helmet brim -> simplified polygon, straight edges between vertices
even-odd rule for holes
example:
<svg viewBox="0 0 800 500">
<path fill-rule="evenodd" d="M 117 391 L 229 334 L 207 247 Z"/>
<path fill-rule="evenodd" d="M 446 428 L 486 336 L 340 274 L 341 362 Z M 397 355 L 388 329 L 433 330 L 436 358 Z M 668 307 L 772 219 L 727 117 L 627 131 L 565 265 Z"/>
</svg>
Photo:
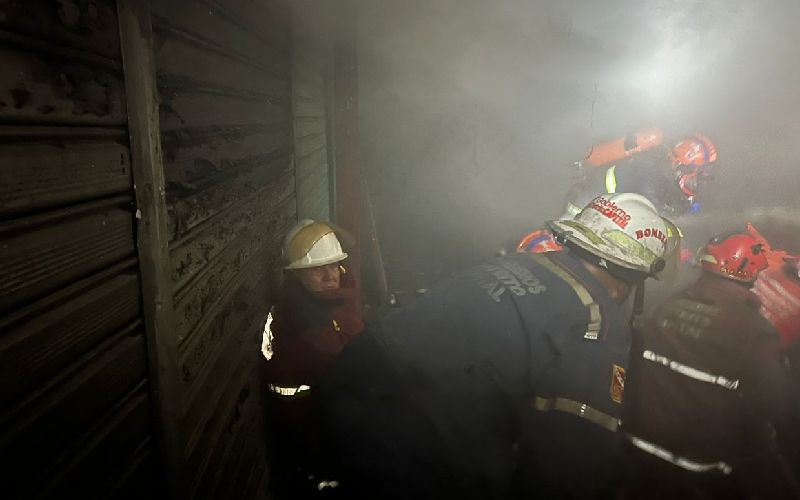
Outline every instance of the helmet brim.
<svg viewBox="0 0 800 500">
<path fill-rule="evenodd" d="M 629 255 L 627 260 L 621 258 L 614 254 L 624 251 L 617 246 L 610 243 L 596 235 L 589 227 L 575 220 L 551 220 L 545 224 L 556 234 L 586 251 L 596 256 L 604 259 L 620 267 L 649 274 L 651 269 L 651 264 L 635 255 Z"/>
<path fill-rule="evenodd" d="M 329 257 L 330 258 L 316 260 L 312 263 L 294 262 L 284 267 L 285 270 L 310 269 L 310 268 L 319 267 L 338 262 L 340 262 L 348 258 L 348 254 L 343 252 L 343 253 Z"/>
</svg>

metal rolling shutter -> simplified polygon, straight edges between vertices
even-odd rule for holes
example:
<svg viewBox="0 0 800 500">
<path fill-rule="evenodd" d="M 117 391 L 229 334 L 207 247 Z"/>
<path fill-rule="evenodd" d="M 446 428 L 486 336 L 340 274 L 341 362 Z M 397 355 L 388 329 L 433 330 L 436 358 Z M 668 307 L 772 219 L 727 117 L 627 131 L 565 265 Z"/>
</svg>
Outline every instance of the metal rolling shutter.
<svg viewBox="0 0 800 500">
<path fill-rule="evenodd" d="M 0 251 L 0 456 L 4 498 L 50 496 L 100 497 L 149 496 L 157 489 L 138 266 L 136 256 L 133 193 L 117 16 L 114 1 L 65 1 L 27 0 L 0 3 Z"/>
<path fill-rule="evenodd" d="M 260 360 L 260 334 L 269 305 L 270 285 L 282 235 L 296 217 L 295 182 L 292 155 L 290 43 L 286 16 L 272 2 L 179 0 L 153 3 L 153 18 L 168 215 L 169 244 L 180 367 L 184 389 L 182 420 L 185 429 L 189 495 L 200 498 L 249 498 L 263 494 L 268 481 L 265 428 L 257 365 Z"/>
<path fill-rule="evenodd" d="M 330 91 L 330 76 L 332 72 L 332 54 L 312 38 L 305 36 L 295 36 L 294 41 L 292 102 L 294 114 L 295 159 L 297 180 L 297 205 L 298 217 L 319 220 L 331 220 L 334 214 L 331 213 L 332 171 L 330 159 L 329 148 L 331 138 L 328 133 L 328 95 Z"/>
</svg>

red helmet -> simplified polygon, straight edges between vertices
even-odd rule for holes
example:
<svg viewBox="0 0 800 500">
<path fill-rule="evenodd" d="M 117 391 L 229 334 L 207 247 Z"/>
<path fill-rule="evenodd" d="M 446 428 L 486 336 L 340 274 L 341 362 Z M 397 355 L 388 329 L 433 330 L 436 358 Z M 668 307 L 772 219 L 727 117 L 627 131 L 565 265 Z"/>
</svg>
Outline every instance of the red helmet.
<svg viewBox="0 0 800 500">
<path fill-rule="evenodd" d="M 704 271 L 708 271 L 735 280 L 745 282 L 753 282 L 759 273 L 768 267 L 767 253 L 764 242 L 748 234 L 737 233 L 730 235 L 713 237 L 701 252 L 698 259 Z"/>
<path fill-rule="evenodd" d="M 694 167 L 693 170 L 701 170 L 705 167 L 714 163 L 717 159 L 717 153 L 716 148 L 712 142 L 706 136 L 700 135 L 696 135 L 686 137 L 675 145 L 670 152 L 670 157 L 676 167 Z"/>
<path fill-rule="evenodd" d="M 700 178 L 709 178 L 712 174 L 712 167 L 717 158 L 717 152 L 715 146 L 707 137 L 700 135 L 686 137 L 674 146 L 669 153 L 678 182 L 681 191 L 689 198 L 695 197 L 698 191 Z"/>
</svg>

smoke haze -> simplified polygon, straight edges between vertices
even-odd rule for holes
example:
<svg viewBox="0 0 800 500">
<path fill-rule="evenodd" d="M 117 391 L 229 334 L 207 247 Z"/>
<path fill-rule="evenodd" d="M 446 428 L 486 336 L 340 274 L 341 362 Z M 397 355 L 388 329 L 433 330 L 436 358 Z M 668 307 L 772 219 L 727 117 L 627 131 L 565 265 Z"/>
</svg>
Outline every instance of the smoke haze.
<svg viewBox="0 0 800 500">
<path fill-rule="evenodd" d="M 800 2 L 789 0 L 644 0 L 580 1 L 373 0 L 361 2 L 359 21 L 359 79 L 362 159 L 369 182 L 391 287 L 421 287 L 443 274 L 479 259 L 559 213 L 574 170 L 570 164 L 584 156 L 593 142 L 609 139 L 645 126 L 660 126 L 671 143 L 688 133 L 703 132 L 715 141 L 720 156 L 717 180 L 705 198 L 706 223 L 693 221 L 689 224 L 697 233 L 711 233 L 745 224 L 744 214 L 795 213 L 798 208 L 795 142 L 800 135 L 800 36 L 793 25 L 800 16 Z M 778 237 L 794 241 L 783 221 Z"/>
</svg>

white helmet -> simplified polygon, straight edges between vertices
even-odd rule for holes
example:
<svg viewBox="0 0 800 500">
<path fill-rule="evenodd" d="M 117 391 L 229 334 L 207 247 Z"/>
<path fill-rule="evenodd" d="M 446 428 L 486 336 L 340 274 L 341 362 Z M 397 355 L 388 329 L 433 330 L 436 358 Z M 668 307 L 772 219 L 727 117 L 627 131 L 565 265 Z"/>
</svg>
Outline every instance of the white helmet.
<svg viewBox="0 0 800 500">
<path fill-rule="evenodd" d="M 295 224 L 286 234 L 283 247 L 283 257 L 287 264 L 284 269 L 303 269 L 321 266 L 341 261 L 349 256 L 343 252 L 340 242 L 336 236 L 333 228 L 326 224 L 308 219 L 304 219 Z"/>
<path fill-rule="evenodd" d="M 664 267 L 666 258 L 674 249 L 678 231 L 676 227 L 668 220 L 659 216 L 655 207 L 648 199 L 641 195 L 632 193 L 599 195 L 571 220 L 551 221 L 547 223 L 557 235 L 596 256 L 624 268 L 645 273 L 654 276 Z"/>
</svg>

